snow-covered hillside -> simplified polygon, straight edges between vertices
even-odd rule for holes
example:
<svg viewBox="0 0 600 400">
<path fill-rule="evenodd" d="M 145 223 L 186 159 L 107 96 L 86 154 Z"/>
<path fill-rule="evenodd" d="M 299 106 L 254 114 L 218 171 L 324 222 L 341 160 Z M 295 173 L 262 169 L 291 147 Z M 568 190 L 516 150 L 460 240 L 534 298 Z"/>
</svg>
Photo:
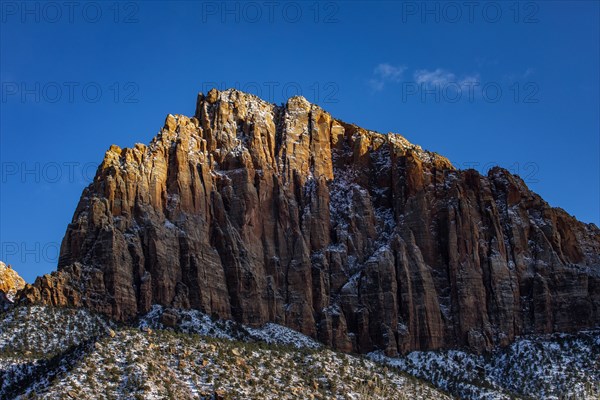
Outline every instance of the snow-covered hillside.
<svg viewBox="0 0 600 400">
<path fill-rule="evenodd" d="M 139 328 L 166 329 L 163 315 L 167 314 L 175 323 L 175 327 L 178 332 L 195 334 L 240 341 L 258 341 L 270 344 L 290 345 L 300 348 L 320 348 L 321 344 L 306 336 L 289 328 L 269 322 L 260 328 L 252 328 L 232 321 L 213 319 L 209 316 L 197 310 L 183 310 L 165 309 L 158 305 L 154 305 L 149 313 L 140 319 Z"/>
<path fill-rule="evenodd" d="M 261 328 L 253 328 L 230 321 L 217 320 L 198 311 L 166 309 L 157 305 L 133 326 L 118 325 L 85 310 L 34 306 L 15 308 L 0 315 L 0 398 L 58 398 L 155 399 L 170 398 L 183 399 L 444 399 L 456 396 L 461 399 L 484 400 L 514 399 L 591 400 L 600 399 L 600 330 L 585 331 L 575 335 L 562 334 L 524 337 L 508 347 L 487 355 L 475 355 L 461 351 L 413 352 L 402 358 L 388 358 L 377 352 L 364 357 L 337 353 L 326 348 L 305 335 L 275 324 L 268 324 Z"/>
<path fill-rule="evenodd" d="M 402 358 L 388 358 L 379 353 L 370 353 L 370 358 L 398 368 L 403 371 L 432 382 L 440 388 L 466 399 L 510 399 L 517 398 L 557 400 L 600 400 L 600 329 L 581 332 L 576 335 L 562 334 L 523 337 L 505 349 L 500 349 L 489 355 L 480 356 L 460 351 L 428 352 L 413 352 Z"/>
<path fill-rule="evenodd" d="M 214 321 L 202 313 L 185 311 L 176 312 L 183 323 L 175 329 L 165 328 L 160 321 L 164 310 L 156 307 L 135 327 L 115 326 L 83 310 L 32 307 L 16 309 L 0 318 L 0 398 L 88 399 L 92 398 L 115 399 L 403 399 L 451 399 L 447 395 L 418 379 L 362 357 L 342 354 L 326 349 L 299 333 L 271 324 L 261 329 L 252 329 L 232 322 Z M 170 318 L 175 311 L 168 310 Z"/>
</svg>

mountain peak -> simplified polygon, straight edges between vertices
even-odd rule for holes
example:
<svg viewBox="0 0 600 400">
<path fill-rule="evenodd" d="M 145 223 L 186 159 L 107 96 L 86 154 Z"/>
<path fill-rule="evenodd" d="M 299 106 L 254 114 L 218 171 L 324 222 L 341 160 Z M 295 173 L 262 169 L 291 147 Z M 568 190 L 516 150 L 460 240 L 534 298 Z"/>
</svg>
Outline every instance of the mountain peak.
<svg viewBox="0 0 600 400">
<path fill-rule="evenodd" d="M 110 147 L 93 182 L 85 189 L 62 243 L 58 271 L 38 279 L 22 296 L 30 302 L 88 307 L 125 322 L 147 312 L 156 304 L 174 308 L 193 309 L 251 325 L 273 322 L 291 328 L 340 350 L 359 352 L 382 351 L 389 355 L 410 351 L 465 346 L 479 352 L 509 343 L 521 334 L 576 330 L 600 324 L 600 232 L 551 207 L 506 170 L 496 169 L 485 177 L 473 170 L 457 171 L 447 159 L 413 144 L 400 135 L 378 133 L 340 120 L 303 98 L 294 96 L 281 107 L 234 89 L 219 91 L 215 89 L 198 96 L 195 116 L 167 115 L 164 126 L 148 145 L 137 144 L 132 148 Z"/>
</svg>

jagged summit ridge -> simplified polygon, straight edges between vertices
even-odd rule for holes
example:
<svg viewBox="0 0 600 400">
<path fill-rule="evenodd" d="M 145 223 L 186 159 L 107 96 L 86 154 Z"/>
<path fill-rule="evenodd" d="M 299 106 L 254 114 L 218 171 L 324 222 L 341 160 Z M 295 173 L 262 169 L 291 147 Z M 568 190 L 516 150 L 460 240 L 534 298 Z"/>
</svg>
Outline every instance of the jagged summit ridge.
<svg viewBox="0 0 600 400">
<path fill-rule="evenodd" d="M 389 133 L 383 134 L 363 129 L 357 126 L 334 119 L 318 106 L 310 103 L 303 96 L 296 96 L 289 99 L 286 105 L 279 106 L 265 101 L 254 95 L 231 89 L 220 92 L 213 88 L 207 95 L 199 94 L 195 116 L 190 118 L 183 115 L 168 115 L 163 129 L 152 141 L 148 149 L 153 152 L 160 143 L 169 142 L 174 144 L 181 139 L 189 144 L 190 154 L 194 153 L 217 152 L 216 158 L 228 153 L 238 156 L 245 151 L 250 151 L 249 147 L 280 146 L 286 142 L 282 137 L 284 124 L 294 123 L 296 116 L 310 112 L 326 114 L 338 131 L 344 126 L 352 126 L 356 131 L 356 135 L 369 136 L 379 142 L 389 142 L 405 150 L 414 150 L 422 160 L 432 161 L 436 159 L 450 166 L 450 162 L 437 154 L 425 151 L 419 146 L 411 143 L 399 134 Z M 238 121 L 225 121 L 223 134 L 218 135 L 215 148 L 209 144 L 213 138 L 202 137 L 202 131 L 214 129 L 214 126 L 199 126 L 208 111 L 216 108 L 227 110 L 234 106 L 237 120 L 248 120 L 250 125 L 257 124 L 260 129 L 273 130 L 274 137 L 266 137 L 270 141 L 251 142 L 252 133 L 245 129 L 231 129 Z M 104 161 L 120 160 L 121 163 L 130 161 L 126 158 L 129 151 L 143 152 L 147 150 L 146 146 L 138 143 L 131 149 L 122 149 L 114 144 L 109 151 L 123 157 L 116 158 L 108 152 Z M 310 125 L 306 125 L 304 131 L 298 133 L 310 136 Z M 271 167 L 282 168 L 282 164 L 275 161 Z M 293 146 L 288 152 L 301 149 L 301 146 Z M 189 125 L 193 126 L 192 131 L 181 128 Z M 275 157 L 282 154 L 276 151 L 270 154 Z"/>
<path fill-rule="evenodd" d="M 274 322 L 292 328 L 339 349 L 360 352 L 382 350 L 391 355 L 408 350 L 463 346 L 481 350 L 508 343 L 519 333 L 564 331 L 597 325 L 600 321 L 600 231 L 594 226 L 580 223 L 560 209 L 554 209 L 527 188 L 521 179 L 498 167 L 482 177 L 475 171 L 457 171 L 447 159 L 410 143 L 400 135 L 376 133 L 339 120 L 298 96 L 279 107 L 237 90 L 199 94 L 194 117 L 169 114 L 159 134 L 147 146 L 138 144 L 131 148 L 110 147 L 92 184 L 85 189 L 63 241 L 57 273 L 42 277 L 23 292 L 26 301 L 85 306 L 125 321 L 149 311 L 153 304 L 194 309 L 252 325 Z"/>
</svg>

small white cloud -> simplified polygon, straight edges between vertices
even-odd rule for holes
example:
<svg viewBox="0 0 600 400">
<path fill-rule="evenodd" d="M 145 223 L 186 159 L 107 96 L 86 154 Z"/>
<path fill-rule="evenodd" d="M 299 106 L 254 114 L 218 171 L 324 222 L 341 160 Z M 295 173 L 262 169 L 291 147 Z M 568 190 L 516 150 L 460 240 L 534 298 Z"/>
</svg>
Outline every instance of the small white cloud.
<svg viewBox="0 0 600 400">
<path fill-rule="evenodd" d="M 455 74 L 442 68 L 438 68 L 432 71 L 424 69 L 414 71 L 413 77 L 416 83 L 424 85 L 428 87 L 436 87 L 438 88 L 446 86 L 450 84 L 457 85 L 461 87 L 472 85 L 480 82 L 479 74 L 469 75 L 459 78 Z"/>
<path fill-rule="evenodd" d="M 396 66 L 386 63 L 381 63 L 375 67 L 373 73 L 373 77 L 368 82 L 372 89 L 376 91 L 382 91 L 386 83 L 391 82 L 397 83 L 401 81 L 403 76 L 404 71 L 408 68 L 405 66 Z"/>
<path fill-rule="evenodd" d="M 404 66 L 399 66 L 397 67 L 386 63 L 382 63 L 377 66 L 374 71 L 375 75 L 383 79 L 390 80 L 395 82 L 399 82 L 402 78 L 403 73 L 407 68 Z"/>
<path fill-rule="evenodd" d="M 447 85 L 448 83 L 456 81 L 456 76 L 452 73 L 439 68 L 434 71 L 424 70 L 416 70 L 413 75 L 416 83 L 421 84 L 437 86 Z"/>
</svg>

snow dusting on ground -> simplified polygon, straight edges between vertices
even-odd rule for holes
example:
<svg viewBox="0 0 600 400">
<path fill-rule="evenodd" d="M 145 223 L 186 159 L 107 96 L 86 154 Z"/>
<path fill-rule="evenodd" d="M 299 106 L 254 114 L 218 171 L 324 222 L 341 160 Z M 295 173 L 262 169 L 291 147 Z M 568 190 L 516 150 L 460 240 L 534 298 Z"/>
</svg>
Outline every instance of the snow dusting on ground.
<svg viewBox="0 0 600 400">
<path fill-rule="evenodd" d="M 523 337 L 508 347 L 486 355 L 477 355 L 458 350 L 414 352 L 399 358 L 390 358 L 377 351 L 365 357 L 338 353 L 328 349 L 308 337 L 283 326 L 270 323 L 258 328 L 212 318 L 198 311 L 166 309 L 157 305 L 134 326 L 117 325 L 85 310 L 34 306 L 15 308 L 0 315 L 0 398 L 86 399 L 91 398 L 124 399 L 437 399 L 451 398 L 496 400 L 505 399 L 591 400 L 600 398 L 600 329 L 568 334 Z"/>
<path fill-rule="evenodd" d="M 561 334 L 523 337 L 504 349 L 500 349 L 489 355 L 478 355 L 456 350 L 437 352 L 413 352 L 402 358 L 388 358 L 378 352 L 370 353 L 369 357 L 431 382 L 437 386 L 465 399 L 485 399 L 494 400 L 519 398 L 557 400 L 600 400 L 600 330 L 589 330 L 575 335 Z"/>
<path fill-rule="evenodd" d="M 88 399 L 92 398 L 115 399 L 420 399 L 447 399 L 451 398 L 423 381 L 365 358 L 338 353 L 327 349 L 302 334 L 275 324 L 268 324 L 261 328 L 251 328 L 228 321 L 217 321 L 197 311 L 168 310 L 155 306 L 139 323 L 138 327 L 116 326 L 84 310 L 63 309 L 44 307 L 16 308 L 12 313 L 0 315 L 0 398 Z M 164 312 L 176 313 L 179 323 L 176 327 L 165 327 L 161 322 Z"/>
</svg>

